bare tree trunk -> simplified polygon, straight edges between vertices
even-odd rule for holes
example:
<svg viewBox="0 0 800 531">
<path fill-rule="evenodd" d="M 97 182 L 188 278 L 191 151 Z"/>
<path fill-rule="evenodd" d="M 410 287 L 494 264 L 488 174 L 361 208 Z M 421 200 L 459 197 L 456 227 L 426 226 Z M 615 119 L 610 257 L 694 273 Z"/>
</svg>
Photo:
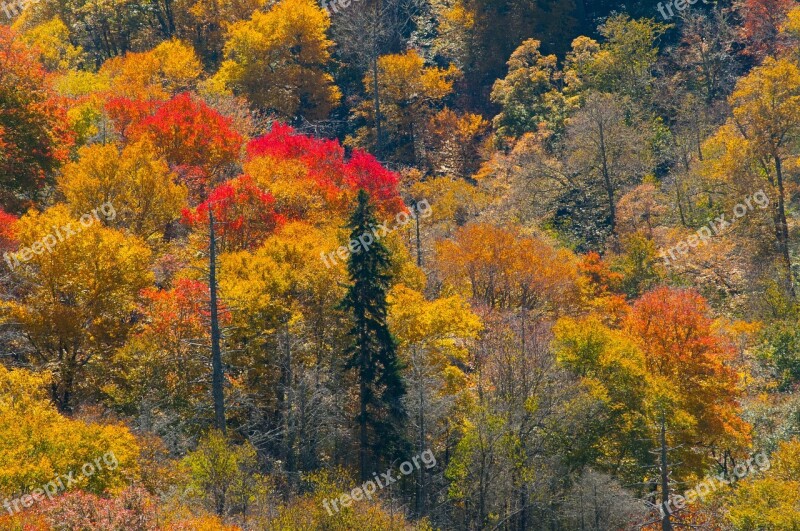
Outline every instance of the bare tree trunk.
<svg viewBox="0 0 800 531">
<path fill-rule="evenodd" d="M 359 389 L 360 408 L 359 425 L 359 460 L 360 476 L 362 481 L 366 481 L 369 477 L 368 453 L 369 449 L 368 427 L 367 422 L 368 417 L 367 402 L 368 389 L 366 380 L 364 375 L 367 373 L 367 354 L 362 347 L 360 355 L 360 373 L 359 378 L 360 382 Z M 361 345 L 367 344 L 364 339 L 367 335 L 367 331 L 362 327 L 361 334 L 362 338 Z"/>
<path fill-rule="evenodd" d="M 789 242 L 788 227 L 785 210 L 785 195 L 782 171 L 782 162 L 780 156 L 774 156 L 778 191 L 778 199 L 776 229 L 780 252 L 786 269 L 787 283 L 787 288 L 791 296 L 795 297 L 791 266 L 791 260 L 789 252 Z"/>
<path fill-rule="evenodd" d="M 375 2 L 375 16 L 373 28 L 372 72 L 373 82 L 373 94 L 376 132 L 376 155 L 380 158 L 383 148 L 383 140 L 380 105 L 379 82 L 378 76 L 379 74 L 378 64 L 379 52 L 378 33 L 378 27 L 381 17 L 381 0 Z"/>
<path fill-rule="evenodd" d="M 415 217 L 416 239 L 417 263 L 418 267 L 422 268 L 422 253 L 421 248 L 420 225 L 420 214 L 417 201 L 414 202 L 414 207 L 417 212 Z"/>
<path fill-rule="evenodd" d="M 672 531 L 673 527 L 671 522 L 671 518 L 669 506 L 669 499 L 670 495 L 669 486 L 668 451 L 666 437 L 666 421 L 663 411 L 661 416 L 660 439 L 661 449 L 660 447 L 661 481 L 662 519 L 662 531 Z"/>
<path fill-rule="evenodd" d="M 216 270 L 216 244 L 213 211 L 209 208 L 209 223 L 210 233 L 209 256 L 210 268 L 209 277 L 210 299 L 211 329 L 212 357 L 212 389 L 215 417 L 215 425 L 222 433 L 226 433 L 226 427 L 223 382 L 223 370 L 221 357 L 220 338 L 221 337 L 218 319 L 217 287 Z"/>
<path fill-rule="evenodd" d="M 610 226 L 612 239 L 616 240 L 616 207 L 615 203 L 614 190 L 609 170 L 605 140 L 605 133 L 602 121 L 599 125 L 599 136 L 603 178 L 609 204 Z"/>
</svg>

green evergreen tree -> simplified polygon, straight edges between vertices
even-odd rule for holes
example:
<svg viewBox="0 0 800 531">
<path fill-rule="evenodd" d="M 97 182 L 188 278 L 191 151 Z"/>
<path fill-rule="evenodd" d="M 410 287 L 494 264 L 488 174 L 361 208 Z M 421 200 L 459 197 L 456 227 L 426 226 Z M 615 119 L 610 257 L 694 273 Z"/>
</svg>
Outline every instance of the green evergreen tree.
<svg viewBox="0 0 800 531">
<path fill-rule="evenodd" d="M 351 254 L 348 263 L 349 276 L 352 283 L 342 303 L 343 308 L 352 314 L 353 325 L 349 332 L 352 343 L 347 352 L 346 370 L 354 369 L 358 372 L 360 409 L 357 419 L 359 426 L 359 463 L 362 480 L 368 479 L 377 466 L 403 456 L 407 448 L 401 427 L 406 414 L 402 399 L 406 392 L 402 377 L 396 342 L 387 325 L 387 293 L 391 283 L 389 250 L 374 236 L 373 229 L 377 224 L 374 208 L 366 191 L 360 190 L 357 199 L 357 205 L 347 225 L 351 232 L 351 241 L 374 241 L 369 246 L 363 245 Z"/>
</svg>

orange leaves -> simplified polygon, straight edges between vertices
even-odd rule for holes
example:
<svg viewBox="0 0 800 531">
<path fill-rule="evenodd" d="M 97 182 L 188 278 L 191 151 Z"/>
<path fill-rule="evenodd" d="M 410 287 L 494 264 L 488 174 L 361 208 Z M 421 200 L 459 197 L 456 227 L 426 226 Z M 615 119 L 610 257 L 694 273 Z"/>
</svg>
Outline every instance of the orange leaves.
<svg viewBox="0 0 800 531">
<path fill-rule="evenodd" d="M 22 206 L 16 193 L 35 194 L 44 186 L 57 168 L 67 159 L 74 136 L 67 124 L 66 114 L 54 92 L 47 85 L 44 71 L 34 54 L 22 45 L 18 36 L 6 26 L 0 25 L 0 190 L 0 204 L 20 210 Z"/>
<path fill-rule="evenodd" d="M 633 306 L 628 325 L 629 329 L 641 338 L 653 369 L 683 362 L 697 362 L 703 364 L 702 370 L 717 372 L 722 376 L 725 371 L 724 362 L 730 360 L 732 354 L 721 337 L 713 333 L 712 328 L 713 321 L 708 315 L 709 309 L 705 300 L 696 291 L 661 287 L 642 296 Z"/>
<path fill-rule="evenodd" d="M 573 255 L 566 250 L 558 250 L 538 238 L 521 235 L 516 229 L 498 227 L 486 224 L 471 224 L 459 230 L 454 239 L 440 243 L 437 250 L 440 271 L 446 283 L 454 292 L 466 294 L 492 308 L 504 309 L 520 307 L 545 313 L 564 313 L 575 307 L 579 297 Z"/>
<path fill-rule="evenodd" d="M 724 440 L 741 442 L 746 437 L 750 427 L 738 416 L 739 408 L 737 401 L 740 391 L 737 374 L 731 363 L 734 353 L 729 342 L 715 331 L 705 299 L 693 290 L 662 287 L 645 294 L 634 304 L 627 321 L 627 330 L 637 338 L 646 358 L 648 372 L 666 385 L 660 390 L 667 394 L 674 405 L 690 416 L 694 429 L 709 441 L 723 436 Z"/>
<path fill-rule="evenodd" d="M 147 333 L 155 337 L 167 338 L 172 337 L 176 343 L 183 338 L 196 338 L 205 335 L 206 321 L 209 317 L 209 287 L 204 282 L 183 278 L 176 281 L 173 288 L 166 291 L 149 288 L 142 292 L 146 309 L 145 313 L 148 322 Z M 224 309 L 220 312 L 223 322 L 229 321 L 230 313 Z"/>
<path fill-rule="evenodd" d="M 103 65 L 99 73 L 108 76 L 111 80 L 113 94 L 134 99 L 151 100 L 164 100 L 177 93 L 192 89 L 202 72 L 202 67 L 191 46 L 176 40 L 163 42 L 149 51 L 141 53 L 129 53 L 124 56 L 109 59 Z"/>
</svg>

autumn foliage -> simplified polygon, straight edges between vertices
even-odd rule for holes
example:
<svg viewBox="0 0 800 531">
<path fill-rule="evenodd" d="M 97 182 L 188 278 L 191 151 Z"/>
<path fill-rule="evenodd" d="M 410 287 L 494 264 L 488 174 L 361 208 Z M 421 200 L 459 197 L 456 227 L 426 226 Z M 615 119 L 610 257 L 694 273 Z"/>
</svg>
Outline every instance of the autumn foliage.
<svg viewBox="0 0 800 531">
<path fill-rule="evenodd" d="M 275 198 L 254 184 L 252 178 L 245 176 L 240 176 L 217 187 L 210 193 L 208 199 L 192 211 L 185 211 L 183 218 L 190 226 L 207 228 L 209 221 L 209 211 L 213 212 L 219 238 L 219 244 L 222 249 L 232 251 L 258 247 L 262 241 L 286 220 L 285 216 L 275 211 Z"/>
<path fill-rule="evenodd" d="M 800 268 L 800 9 L 793 0 L 668 1 L 360 0 L 0 0 L 0 64 L 0 501 L 21 500 L 24 511 L 0 506 L 0 529 L 109 531 L 396 530 L 676 529 L 687 525 L 711 530 L 800 529 Z M 41 486 L 113 451 L 118 466 L 75 480 L 57 496 L 25 506 Z M 711 478 L 718 488 L 662 520 L 658 505 Z M 759 452 L 773 464 L 724 484 Z M 357 487 L 399 471 L 404 477 L 365 496 Z"/>
<path fill-rule="evenodd" d="M 232 128 L 231 120 L 222 116 L 205 103 L 186 93 L 181 93 L 167 101 L 154 104 L 141 101 L 131 103 L 127 100 L 110 100 L 109 105 L 109 112 L 116 120 L 118 129 L 128 138 L 132 140 L 146 136 L 151 139 L 161 155 L 173 166 L 186 166 L 202 168 L 210 176 L 215 175 L 225 165 L 237 161 L 243 141 L 242 136 Z"/>
<path fill-rule="evenodd" d="M 66 111 L 57 95 L 47 85 L 45 72 L 34 54 L 21 43 L 18 35 L 6 26 L 0 25 L 0 116 L 0 191 L 0 200 L 6 208 L 20 209 L 21 204 L 19 194 L 31 200 L 52 180 L 54 171 L 67 159 L 74 136 L 66 124 Z"/>
</svg>

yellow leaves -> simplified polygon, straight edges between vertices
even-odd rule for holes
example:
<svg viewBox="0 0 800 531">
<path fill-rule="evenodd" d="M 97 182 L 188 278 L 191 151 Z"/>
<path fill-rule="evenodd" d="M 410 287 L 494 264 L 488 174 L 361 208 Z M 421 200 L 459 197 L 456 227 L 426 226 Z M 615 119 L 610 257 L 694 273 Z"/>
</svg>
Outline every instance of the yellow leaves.
<svg viewBox="0 0 800 531">
<path fill-rule="evenodd" d="M 330 231 L 317 230 L 303 222 L 287 223 L 254 252 L 242 252 L 225 254 L 221 258 L 220 290 L 226 302 L 240 311 L 242 319 L 250 319 L 258 315 L 274 318 L 278 316 L 300 312 L 296 317 L 303 317 L 299 302 L 310 299 L 333 305 L 341 298 L 343 291 L 341 286 L 345 279 L 343 267 L 325 268 L 320 255 L 336 247 L 335 239 Z"/>
<path fill-rule="evenodd" d="M 316 225 L 328 224 L 335 225 L 342 225 L 345 216 L 341 210 L 332 208 L 328 201 L 324 190 L 312 179 L 308 178 L 309 167 L 297 160 L 285 159 L 268 156 L 260 156 L 245 163 L 244 170 L 247 175 L 251 176 L 259 187 L 270 192 L 275 199 L 276 210 L 292 217 L 307 220 Z"/>
<path fill-rule="evenodd" d="M 479 301 L 493 308 L 516 308 L 523 307 L 532 312 L 542 314 L 563 314 L 574 310 L 580 298 L 575 257 L 569 251 L 555 248 L 543 240 L 535 237 L 522 235 L 516 229 L 492 226 L 488 224 L 470 224 L 460 229 L 453 240 L 442 241 L 437 247 L 438 266 L 446 288 Z"/>
<path fill-rule="evenodd" d="M 479 143 L 489 130 L 490 123 L 479 115 L 468 113 L 459 115 L 449 109 L 445 108 L 429 119 L 424 133 L 428 147 L 426 149 L 432 165 L 438 173 L 469 179 L 479 166 Z"/>
<path fill-rule="evenodd" d="M 411 195 L 418 200 L 426 199 L 435 206 L 427 223 L 443 224 L 449 233 L 466 220 L 476 217 L 490 204 L 491 198 L 488 193 L 462 179 L 446 177 L 439 177 L 417 182 L 411 186 Z"/>
<path fill-rule="evenodd" d="M 410 50 L 405 53 L 387 55 L 380 57 L 378 62 L 379 74 L 379 94 L 391 104 L 399 105 L 437 101 L 448 95 L 452 90 L 454 80 L 459 76 L 459 70 L 452 64 L 447 70 L 435 67 L 425 67 L 423 58 L 414 50 Z M 367 92 L 370 96 L 374 92 L 370 75 L 364 78 L 364 85 Z"/>
<path fill-rule="evenodd" d="M 64 72 L 77 67 L 83 53 L 82 48 L 73 46 L 69 40 L 69 30 L 61 19 L 55 17 L 50 20 L 36 26 L 25 32 L 22 36 L 23 40 L 38 53 L 40 62 L 50 71 Z"/>
<path fill-rule="evenodd" d="M 767 58 L 761 66 L 755 68 L 737 83 L 736 88 L 729 99 L 733 112 L 734 120 L 755 145 L 758 151 L 772 153 L 794 138 L 787 134 L 791 131 L 797 133 L 800 121 L 800 67 L 788 59 Z"/>
<path fill-rule="evenodd" d="M 800 525 L 800 458 L 800 441 L 796 438 L 789 441 L 783 441 L 767 461 L 761 456 L 757 456 L 753 463 L 753 470 L 764 473 L 757 476 L 751 474 L 742 481 L 728 499 L 728 508 L 727 519 L 738 529 L 797 529 Z M 743 461 L 741 465 L 747 466 Z"/>
<path fill-rule="evenodd" d="M 178 217 L 182 208 L 186 203 L 188 193 L 186 187 L 175 183 L 166 162 L 158 156 L 155 149 L 149 140 L 145 139 L 127 146 L 121 151 L 113 144 L 102 145 L 98 144 L 83 148 L 79 153 L 79 161 L 66 166 L 58 186 L 66 198 L 73 215 L 79 216 L 107 202 L 111 203 L 116 211 L 116 218 L 107 224 L 115 227 L 124 228 L 144 239 L 160 239 L 168 223 Z"/>
<path fill-rule="evenodd" d="M 781 28 L 781 32 L 788 34 L 793 37 L 796 38 L 800 37 L 800 7 L 797 7 L 788 12 L 786 20 Z"/>
<path fill-rule="evenodd" d="M 380 97 L 381 110 L 388 135 L 404 146 L 398 149 L 398 157 L 413 158 L 414 145 L 408 139 L 421 134 L 429 117 L 433 114 L 434 106 L 451 93 L 454 81 L 461 75 L 459 69 L 452 65 L 445 69 L 425 66 L 424 60 L 414 49 L 404 53 L 385 55 L 378 58 L 378 93 Z M 373 99 L 375 89 L 372 74 L 367 74 L 362 81 L 368 96 L 354 112 L 355 116 L 375 122 Z M 376 141 L 372 128 L 363 127 L 354 136 L 347 139 L 348 144 L 362 147 Z"/>
<path fill-rule="evenodd" d="M 202 67 L 192 47 L 178 40 L 164 41 L 153 49 L 152 53 L 157 62 L 159 69 L 158 71 L 165 89 L 172 94 L 190 89 L 202 73 Z"/>
<path fill-rule="evenodd" d="M 73 217 L 66 206 L 60 205 L 41 213 L 30 212 L 21 218 L 16 226 L 21 245 L 35 249 L 34 245 L 47 239 L 51 247 L 31 256 L 29 261 L 17 267 L 15 274 L 30 287 L 23 298 L 5 305 L 9 312 L 8 319 L 18 324 L 36 347 L 41 358 L 55 362 L 75 362 L 79 359 L 85 361 L 95 354 L 107 353 L 107 345 L 116 343 L 125 333 L 140 290 L 153 282 L 149 269 L 151 252 L 142 241 L 105 227 L 91 214 L 81 222 Z"/>
<path fill-rule="evenodd" d="M 440 32 L 447 35 L 450 26 L 464 30 L 468 30 L 474 27 L 475 23 L 475 14 L 467 9 L 463 2 L 455 2 L 450 8 L 444 10 L 442 17 Z"/>
<path fill-rule="evenodd" d="M 389 325 L 399 344 L 401 357 L 408 359 L 411 351 L 424 352 L 428 362 L 442 370 L 452 366 L 454 361 L 465 362 L 468 358 L 469 341 L 475 339 L 482 328 L 482 322 L 470 309 L 466 301 L 457 295 L 428 302 L 422 293 L 400 284 L 394 287 L 387 298 L 390 306 Z"/>
<path fill-rule="evenodd" d="M 0 365 L 0 470 L 0 496 L 13 496 L 39 488 L 59 474 L 65 477 L 72 470 L 77 478 L 83 465 L 100 459 L 101 470 L 78 481 L 78 486 L 94 493 L 114 492 L 123 488 L 129 481 L 137 479 L 139 448 L 133 435 L 123 426 L 89 424 L 61 416 L 45 397 L 44 385 L 49 381 L 46 375 L 36 375 L 23 370 L 8 370 Z"/>
<path fill-rule="evenodd" d="M 598 317 L 590 317 L 580 320 L 561 318 L 554 327 L 556 356 L 559 362 L 571 367 L 579 374 L 585 376 L 599 376 L 608 383 L 608 378 L 613 378 L 612 382 L 618 385 L 624 382 L 629 386 L 642 384 L 647 375 L 644 355 L 633 340 L 621 331 L 614 330 L 604 325 Z M 616 388 L 617 393 L 623 389 Z"/>
<path fill-rule="evenodd" d="M 218 91 L 231 90 L 237 94 L 245 94 L 253 104 L 278 113 L 283 119 L 291 119 L 300 114 L 311 119 L 326 117 L 332 108 L 338 104 L 341 94 L 330 76 L 323 69 L 330 59 L 330 50 L 334 43 L 325 36 L 331 22 L 326 12 L 310 0 L 282 0 L 265 13 L 256 10 L 250 20 L 237 22 L 230 27 L 225 48 L 225 60 L 216 75 L 205 88 Z"/>
<path fill-rule="evenodd" d="M 193 89 L 202 72 L 202 67 L 192 47 L 178 40 L 164 42 L 148 52 L 138 53 L 129 53 L 125 56 L 112 58 L 105 62 L 100 70 L 100 74 L 107 76 L 112 80 L 113 95 L 146 100 L 167 99 L 174 94 Z"/>
</svg>

